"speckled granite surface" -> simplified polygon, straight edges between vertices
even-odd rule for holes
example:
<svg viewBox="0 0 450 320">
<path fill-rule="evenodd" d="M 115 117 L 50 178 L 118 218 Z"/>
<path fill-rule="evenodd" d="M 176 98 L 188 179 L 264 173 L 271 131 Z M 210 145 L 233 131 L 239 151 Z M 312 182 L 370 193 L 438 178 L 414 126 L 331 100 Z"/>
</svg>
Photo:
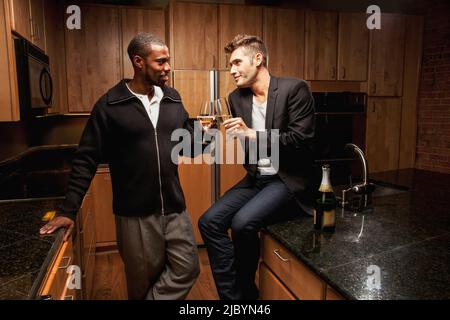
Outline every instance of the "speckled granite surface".
<svg viewBox="0 0 450 320">
<path fill-rule="evenodd" d="M 450 210 L 449 206 L 450 184 L 450 175 L 417 170 L 401 170 L 370 176 L 375 179 L 409 187 L 407 192 L 373 199 L 373 212 L 362 215 L 346 211 L 338 213 L 336 230 L 335 234 L 324 234 L 312 231 L 312 218 L 306 217 L 268 227 L 267 232 L 284 245 L 296 256 L 344 296 L 350 299 L 450 299 Z M 379 267 L 380 273 L 379 282 L 373 280 L 375 275 L 368 267 L 373 265 Z"/>
<path fill-rule="evenodd" d="M 59 247 L 62 241 L 62 232 L 61 230 L 51 235 L 43 236 L 39 236 L 39 228 L 45 223 L 40 220 L 46 211 L 53 210 L 61 203 L 62 199 L 52 199 L 50 200 L 41 200 L 5 202 L 0 202 L 0 299 L 35 299 L 37 291 L 50 264 L 56 251 Z"/>
</svg>

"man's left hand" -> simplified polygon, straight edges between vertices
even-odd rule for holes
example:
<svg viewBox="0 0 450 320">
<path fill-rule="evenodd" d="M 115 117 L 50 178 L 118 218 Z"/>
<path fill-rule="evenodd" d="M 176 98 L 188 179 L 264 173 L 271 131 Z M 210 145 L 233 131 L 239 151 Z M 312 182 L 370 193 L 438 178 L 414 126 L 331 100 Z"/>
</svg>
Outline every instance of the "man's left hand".
<svg viewBox="0 0 450 320">
<path fill-rule="evenodd" d="M 256 139 L 256 131 L 247 127 L 245 123 L 242 118 L 238 117 L 236 118 L 232 118 L 227 120 L 223 122 L 223 126 L 225 127 L 227 133 L 229 134 L 233 134 L 245 136 L 249 138 L 250 139 Z"/>
</svg>

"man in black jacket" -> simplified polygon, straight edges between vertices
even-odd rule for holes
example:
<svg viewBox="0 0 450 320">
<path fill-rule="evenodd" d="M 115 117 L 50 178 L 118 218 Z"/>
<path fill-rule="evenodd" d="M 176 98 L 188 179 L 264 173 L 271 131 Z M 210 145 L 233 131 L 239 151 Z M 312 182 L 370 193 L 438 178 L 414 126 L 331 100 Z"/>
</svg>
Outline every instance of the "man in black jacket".
<svg viewBox="0 0 450 320">
<path fill-rule="evenodd" d="M 61 227 L 66 228 L 65 241 L 70 237 L 78 209 L 100 162 L 105 160 L 109 165 L 113 189 L 113 207 L 116 220 L 116 229 L 119 251 L 124 262 L 129 299 L 183 299 L 188 293 L 199 273 L 197 249 L 189 216 L 186 212 L 185 201 L 178 176 L 177 165 L 171 159 L 171 152 L 178 141 L 172 141 L 171 136 L 175 129 L 185 128 L 191 136 L 194 130 L 188 120 L 188 115 L 176 90 L 165 85 L 170 71 L 168 48 L 161 40 L 149 34 L 142 33 L 133 38 L 128 47 L 128 53 L 134 68 L 134 79 L 123 80 L 111 89 L 95 104 L 80 141 L 73 163 L 66 198 L 57 217 L 40 229 L 42 234 L 51 233 Z"/>
<path fill-rule="evenodd" d="M 314 106 L 312 95 L 305 81 L 292 78 L 278 78 L 270 75 L 267 68 L 267 50 L 264 44 L 258 37 L 238 34 L 225 48 L 225 52 L 230 55 L 230 72 L 234 79 L 238 88 L 229 95 L 229 103 L 234 118 L 225 121 L 224 125 L 228 133 L 244 137 L 248 145 L 255 141 L 259 150 L 269 146 L 274 140 L 278 146 L 279 153 L 264 157 L 258 151 L 257 163 L 248 163 L 244 165 L 247 171 L 246 177 L 222 196 L 199 220 L 199 227 L 206 245 L 214 278 L 219 295 L 223 299 L 257 299 L 258 292 L 255 282 L 255 274 L 259 258 L 259 241 L 258 232 L 263 226 L 300 215 L 302 211 L 313 214 L 311 189 L 307 186 L 312 169 L 312 143 L 315 129 Z M 247 154 L 253 149 L 246 146 L 247 159 L 253 158 Z M 231 227 L 232 241 L 227 233 Z"/>
</svg>

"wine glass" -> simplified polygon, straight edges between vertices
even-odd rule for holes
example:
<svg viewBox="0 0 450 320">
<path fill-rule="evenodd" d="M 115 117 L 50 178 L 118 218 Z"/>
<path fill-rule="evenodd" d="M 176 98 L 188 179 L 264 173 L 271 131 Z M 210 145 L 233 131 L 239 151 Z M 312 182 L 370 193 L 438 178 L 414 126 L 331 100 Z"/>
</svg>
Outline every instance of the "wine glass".
<svg viewBox="0 0 450 320">
<path fill-rule="evenodd" d="M 226 120 L 232 118 L 232 115 L 230 109 L 229 104 L 226 98 L 222 97 L 221 98 L 214 100 L 214 106 L 215 118 L 219 124 L 220 126 Z"/>
<path fill-rule="evenodd" d="M 204 130 L 206 130 L 210 128 L 213 124 L 215 120 L 215 115 L 214 106 L 213 102 L 208 100 L 209 101 L 204 101 L 202 102 L 199 114 L 197 118 L 200 122 Z"/>
</svg>

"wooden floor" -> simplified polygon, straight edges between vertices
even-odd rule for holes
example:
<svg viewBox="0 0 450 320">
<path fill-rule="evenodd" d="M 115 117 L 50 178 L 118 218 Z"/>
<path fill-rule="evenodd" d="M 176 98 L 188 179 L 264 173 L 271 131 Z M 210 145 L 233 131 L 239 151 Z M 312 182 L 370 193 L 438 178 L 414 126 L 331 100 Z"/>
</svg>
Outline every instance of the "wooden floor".
<svg viewBox="0 0 450 320">
<path fill-rule="evenodd" d="M 117 251 L 114 252 L 100 253 L 96 255 L 95 271 L 92 298 L 94 300 L 123 300 L 127 299 L 126 284 L 123 265 L 122 261 Z M 210 268 L 206 249 L 199 249 L 200 267 L 200 275 L 186 300 L 218 300 L 218 295 L 215 286 Z"/>
</svg>

